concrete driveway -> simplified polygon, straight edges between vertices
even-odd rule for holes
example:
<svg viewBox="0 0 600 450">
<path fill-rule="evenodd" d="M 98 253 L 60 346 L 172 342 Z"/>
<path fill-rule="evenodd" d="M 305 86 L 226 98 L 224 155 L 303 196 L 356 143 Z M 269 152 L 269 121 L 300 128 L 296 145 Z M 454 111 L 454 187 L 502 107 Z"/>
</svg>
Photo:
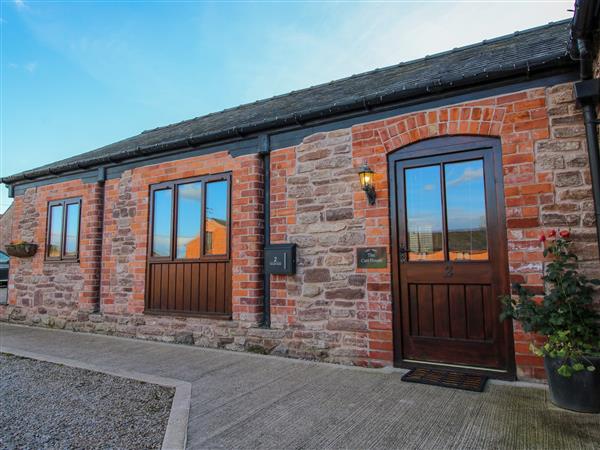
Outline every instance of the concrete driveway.
<svg viewBox="0 0 600 450">
<path fill-rule="evenodd" d="M 402 382 L 400 371 L 359 369 L 273 357 L 198 348 L 186 346 L 2 324 L 0 328 L 2 351 L 28 351 L 53 357 L 85 362 L 110 370 L 122 370 L 191 382 L 191 394 L 187 442 L 188 448 L 236 448 L 259 449 L 340 448 L 501 449 L 559 449 L 600 448 L 600 415 L 587 415 L 562 411 L 548 405 L 545 389 L 489 382 L 485 393 L 476 393 Z"/>
</svg>

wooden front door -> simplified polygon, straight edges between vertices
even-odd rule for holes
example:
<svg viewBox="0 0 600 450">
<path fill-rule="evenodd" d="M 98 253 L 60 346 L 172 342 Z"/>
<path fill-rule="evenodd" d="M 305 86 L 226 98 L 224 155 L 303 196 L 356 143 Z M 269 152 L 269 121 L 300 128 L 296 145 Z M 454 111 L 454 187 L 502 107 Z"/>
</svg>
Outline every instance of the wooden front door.
<svg viewBox="0 0 600 450">
<path fill-rule="evenodd" d="M 500 146 L 498 140 L 467 137 L 453 137 L 425 141 L 403 149 L 389 156 L 391 185 L 395 187 L 392 203 L 396 362 L 404 366 L 420 362 L 468 367 L 472 369 L 499 371 L 510 377 L 514 370 L 511 325 L 499 322 L 500 304 L 499 297 L 508 291 L 507 258 Z"/>
</svg>

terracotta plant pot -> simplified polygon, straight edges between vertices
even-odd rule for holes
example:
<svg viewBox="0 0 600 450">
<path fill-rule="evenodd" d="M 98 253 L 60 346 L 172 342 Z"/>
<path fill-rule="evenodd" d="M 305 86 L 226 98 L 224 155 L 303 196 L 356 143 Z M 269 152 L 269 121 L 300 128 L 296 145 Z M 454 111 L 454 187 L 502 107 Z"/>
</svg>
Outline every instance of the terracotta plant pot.
<svg viewBox="0 0 600 450">
<path fill-rule="evenodd" d="M 600 413 L 600 357 L 587 357 L 595 367 L 597 369 L 592 372 L 585 370 L 579 372 L 575 372 L 571 377 L 565 377 L 558 374 L 557 370 L 562 364 L 562 360 L 557 358 L 551 358 L 546 356 L 544 360 L 545 367 L 548 379 L 550 395 L 552 403 L 562 408 L 579 412 L 592 413 Z"/>
<path fill-rule="evenodd" d="M 30 257 L 34 256 L 38 249 L 38 245 L 33 243 L 21 243 L 19 244 L 9 244 L 5 246 L 6 251 L 9 256 L 23 258 Z"/>
</svg>

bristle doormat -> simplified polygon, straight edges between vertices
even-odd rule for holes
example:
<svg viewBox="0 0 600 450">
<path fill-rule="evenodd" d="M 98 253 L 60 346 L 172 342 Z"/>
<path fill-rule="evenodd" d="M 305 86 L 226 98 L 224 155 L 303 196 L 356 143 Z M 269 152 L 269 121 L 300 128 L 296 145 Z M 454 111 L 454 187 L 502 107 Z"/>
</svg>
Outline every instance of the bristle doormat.
<svg viewBox="0 0 600 450">
<path fill-rule="evenodd" d="M 401 377 L 402 381 L 418 383 L 446 387 L 465 390 L 479 392 L 483 391 L 488 378 L 485 376 L 445 370 L 417 368 L 411 370 Z"/>
</svg>

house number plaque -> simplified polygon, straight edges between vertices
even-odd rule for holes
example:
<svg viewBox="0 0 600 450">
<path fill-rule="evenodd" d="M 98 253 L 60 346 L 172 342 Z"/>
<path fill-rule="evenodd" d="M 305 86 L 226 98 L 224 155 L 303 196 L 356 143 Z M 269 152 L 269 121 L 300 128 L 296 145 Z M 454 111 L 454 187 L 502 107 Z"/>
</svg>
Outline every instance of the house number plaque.
<svg viewBox="0 0 600 450">
<path fill-rule="evenodd" d="M 386 247 L 367 247 L 365 248 L 357 248 L 357 268 L 387 268 L 387 251 Z"/>
<path fill-rule="evenodd" d="M 296 270 L 296 244 L 271 244 L 264 247 L 264 263 L 265 271 L 270 274 L 289 275 L 295 274 Z"/>
</svg>

